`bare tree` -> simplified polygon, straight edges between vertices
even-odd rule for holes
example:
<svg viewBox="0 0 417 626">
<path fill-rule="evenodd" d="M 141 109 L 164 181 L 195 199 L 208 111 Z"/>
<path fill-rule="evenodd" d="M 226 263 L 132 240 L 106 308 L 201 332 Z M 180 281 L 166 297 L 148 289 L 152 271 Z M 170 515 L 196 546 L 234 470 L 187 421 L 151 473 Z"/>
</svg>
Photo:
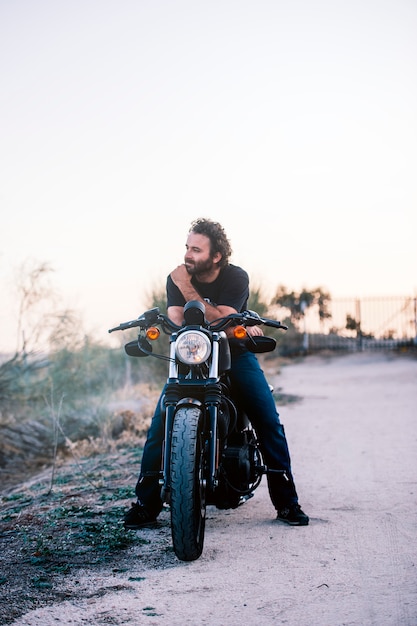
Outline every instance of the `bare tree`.
<svg viewBox="0 0 417 626">
<path fill-rule="evenodd" d="M 18 268 L 16 285 L 18 304 L 16 348 L 16 354 L 26 354 L 34 349 L 38 344 L 45 331 L 43 319 L 47 311 L 51 309 L 58 296 L 50 281 L 50 276 L 53 271 L 52 267 L 47 262 L 27 261 Z"/>
</svg>

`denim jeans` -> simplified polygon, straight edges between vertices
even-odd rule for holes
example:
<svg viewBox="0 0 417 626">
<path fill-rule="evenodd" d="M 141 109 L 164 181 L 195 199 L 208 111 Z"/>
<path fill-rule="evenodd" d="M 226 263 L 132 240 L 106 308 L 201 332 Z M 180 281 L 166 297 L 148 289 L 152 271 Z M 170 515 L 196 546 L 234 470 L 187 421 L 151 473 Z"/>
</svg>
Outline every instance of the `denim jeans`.
<svg viewBox="0 0 417 626">
<path fill-rule="evenodd" d="M 268 469 L 285 470 L 285 476 L 281 473 L 267 473 L 268 490 L 272 503 L 277 510 L 298 502 L 297 494 L 292 474 L 290 456 L 284 429 L 280 421 L 273 396 L 255 354 L 248 352 L 233 354 L 230 376 L 235 400 L 246 412 L 256 432 L 264 461 Z M 162 446 L 164 435 L 164 428 L 159 399 L 149 430 L 142 460 L 140 476 L 136 486 L 136 494 L 140 502 L 148 509 L 151 514 L 157 516 L 161 510 L 160 487 L 157 475 L 161 468 Z"/>
</svg>

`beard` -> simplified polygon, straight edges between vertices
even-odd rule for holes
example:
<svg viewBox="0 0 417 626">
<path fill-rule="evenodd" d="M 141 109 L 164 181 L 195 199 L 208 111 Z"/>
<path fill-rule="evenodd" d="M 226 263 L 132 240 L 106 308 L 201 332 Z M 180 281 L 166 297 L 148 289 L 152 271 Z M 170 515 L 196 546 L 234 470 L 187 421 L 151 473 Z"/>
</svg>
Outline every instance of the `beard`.
<svg viewBox="0 0 417 626">
<path fill-rule="evenodd" d="M 198 275 L 203 274 L 212 270 L 214 264 L 211 258 L 208 258 L 207 260 L 195 262 L 185 261 L 185 266 L 188 273 L 192 276 L 198 277 Z"/>
</svg>

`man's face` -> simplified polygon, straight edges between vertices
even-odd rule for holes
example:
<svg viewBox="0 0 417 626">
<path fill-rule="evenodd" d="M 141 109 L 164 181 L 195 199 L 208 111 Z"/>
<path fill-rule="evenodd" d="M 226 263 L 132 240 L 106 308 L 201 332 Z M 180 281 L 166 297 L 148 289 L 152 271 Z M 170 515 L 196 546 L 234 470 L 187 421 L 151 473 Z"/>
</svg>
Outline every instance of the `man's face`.
<svg viewBox="0 0 417 626">
<path fill-rule="evenodd" d="M 215 264 L 220 259 L 220 255 L 215 255 L 214 260 L 210 254 L 210 239 L 204 235 L 190 232 L 187 239 L 186 246 L 186 252 L 184 258 L 184 262 L 187 270 L 190 275 L 197 275 L 209 272 L 214 268 Z"/>
</svg>

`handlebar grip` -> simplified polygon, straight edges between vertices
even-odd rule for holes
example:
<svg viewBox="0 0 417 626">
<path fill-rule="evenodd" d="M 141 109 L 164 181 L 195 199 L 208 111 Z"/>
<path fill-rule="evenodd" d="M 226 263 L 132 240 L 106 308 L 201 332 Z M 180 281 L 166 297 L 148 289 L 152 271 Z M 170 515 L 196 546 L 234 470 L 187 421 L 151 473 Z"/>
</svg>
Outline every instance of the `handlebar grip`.
<svg viewBox="0 0 417 626">
<path fill-rule="evenodd" d="M 288 326 L 284 325 L 279 321 L 271 320 L 264 320 L 265 325 L 275 328 L 284 330 L 288 330 Z"/>
<path fill-rule="evenodd" d="M 140 325 L 143 321 L 140 317 L 139 319 L 133 320 L 128 322 L 122 323 L 118 326 L 108 330 L 109 333 L 116 331 L 121 331 L 136 327 Z"/>
</svg>

